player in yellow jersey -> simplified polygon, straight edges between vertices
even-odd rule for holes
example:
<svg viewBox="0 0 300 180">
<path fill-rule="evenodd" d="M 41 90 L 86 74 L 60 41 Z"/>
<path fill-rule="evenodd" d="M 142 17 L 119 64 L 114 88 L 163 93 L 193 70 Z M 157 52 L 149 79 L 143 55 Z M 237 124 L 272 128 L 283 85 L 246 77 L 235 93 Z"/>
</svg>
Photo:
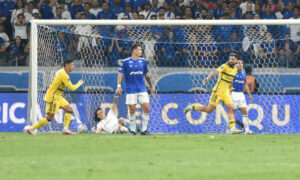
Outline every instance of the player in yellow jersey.
<svg viewBox="0 0 300 180">
<path fill-rule="evenodd" d="M 23 131 L 31 135 L 35 135 L 36 131 L 36 129 L 40 128 L 44 126 L 49 122 L 53 120 L 55 114 L 57 114 L 59 110 L 59 108 L 61 108 L 65 111 L 64 118 L 64 129 L 62 130 L 62 134 L 65 135 L 75 135 L 75 133 L 70 132 L 68 129 L 72 116 L 73 110 L 69 103 L 62 95 L 66 87 L 70 90 L 73 91 L 80 87 L 83 83 L 83 81 L 79 80 L 77 84 L 73 85 L 71 81 L 68 73 L 72 72 L 74 68 L 74 64 L 73 60 L 66 60 L 63 65 L 65 67 L 56 72 L 55 76 L 52 81 L 45 95 L 44 100 L 46 103 L 46 110 L 47 116 L 36 123 L 33 127 L 29 126 L 26 126 Z"/>
<path fill-rule="evenodd" d="M 212 90 L 212 93 L 209 101 L 209 105 L 208 106 L 200 105 L 194 105 L 190 104 L 184 109 L 184 113 L 186 113 L 193 110 L 205 112 L 210 113 L 214 111 L 220 100 L 226 106 L 228 110 L 228 116 L 230 123 L 230 130 L 232 134 L 238 134 L 242 132 L 241 130 L 236 129 L 235 124 L 235 117 L 233 105 L 231 97 L 228 92 L 233 80 L 237 73 L 237 69 L 235 66 L 237 62 L 238 57 L 236 53 L 231 53 L 228 62 L 222 65 L 215 71 L 209 74 L 209 76 L 203 80 L 203 84 L 204 86 L 207 82 L 218 74 L 219 74 L 217 82 Z"/>
</svg>

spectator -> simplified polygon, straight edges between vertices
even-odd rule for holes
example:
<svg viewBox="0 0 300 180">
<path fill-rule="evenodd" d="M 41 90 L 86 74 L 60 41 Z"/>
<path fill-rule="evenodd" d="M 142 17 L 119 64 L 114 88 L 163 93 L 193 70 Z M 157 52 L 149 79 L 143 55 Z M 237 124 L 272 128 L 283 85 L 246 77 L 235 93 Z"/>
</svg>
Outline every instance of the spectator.
<svg viewBox="0 0 300 180">
<path fill-rule="evenodd" d="M 2 24 L 0 24 L 0 39 L 1 37 L 3 41 L 4 41 L 6 49 L 10 44 L 10 41 L 8 36 L 4 29 L 4 25 Z"/>
<path fill-rule="evenodd" d="M 283 15 L 283 19 L 288 19 L 293 17 L 294 16 L 293 12 L 294 4 L 291 2 L 289 2 L 286 9 L 284 10 Z"/>
<path fill-rule="evenodd" d="M 84 3 L 84 9 L 83 13 L 86 15 L 86 19 L 95 19 L 95 17 L 93 13 L 92 15 L 89 11 L 91 7 L 91 4 L 89 3 Z"/>
<path fill-rule="evenodd" d="M 136 20 L 139 19 L 139 16 L 137 12 L 135 11 L 133 12 L 132 13 L 132 19 Z"/>
<path fill-rule="evenodd" d="M 160 66 L 169 66 L 173 67 L 175 66 L 179 66 L 179 58 L 180 54 L 178 46 L 179 46 L 174 38 L 174 33 L 171 31 L 169 31 L 168 34 L 168 38 L 163 42 L 158 42 L 156 45 L 157 48 L 156 49 L 158 56 L 157 65 Z"/>
<path fill-rule="evenodd" d="M 20 14 L 24 14 L 25 16 L 26 8 L 25 10 L 23 0 L 17 0 L 17 4 L 16 2 L 17 8 L 12 11 L 11 21 L 12 29 L 15 27 L 13 27 L 17 20 L 17 15 Z"/>
<path fill-rule="evenodd" d="M 166 19 L 165 18 L 166 9 L 162 7 L 159 9 L 159 11 L 157 15 L 158 18 L 156 19 L 162 20 Z"/>
<path fill-rule="evenodd" d="M 251 9 L 251 11 L 254 11 L 255 7 L 255 4 L 251 1 L 253 0 L 246 0 L 246 1 L 240 4 L 240 7 L 242 11 L 242 14 L 245 14 L 247 10 L 247 6 L 253 7 Z M 249 4 L 251 5 L 248 5 Z"/>
<path fill-rule="evenodd" d="M 258 14 L 260 17 L 262 14 L 261 7 L 260 3 L 255 3 L 255 5 L 254 14 Z"/>
<path fill-rule="evenodd" d="M 111 40 L 110 45 L 108 49 L 110 59 L 109 60 L 109 65 L 114 67 L 117 66 L 118 66 L 118 61 L 120 58 L 120 54 L 123 50 L 124 49 L 120 46 L 120 42 L 119 40 L 116 36 L 112 39 Z"/>
<path fill-rule="evenodd" d="M 84 10 L 83 6 L 82 5 L 80 0 L 73 0 L 73 5 L 69 8 L 69 12 L 70 12 L 72 18 L 75 18 L 75 14 L 78 12 L 83 12 Z"/>
<path fill-rule="evenodd" d="M 133 9 L 133 11 L 136 11 L 138 6 L 144 7 L 142 6 L 149 0 L 131 0 L 132 5 Z"/>
<path fill-rule="evenodd" d="M 13 35 L 13 32 L 12 27 L 10 21 L 11 23 L 11 15 L 12 11 L 16 8 L 16 5 L 14 1 L 10 0 L 5 0 L 3 1 L 2 1 L 0 5 L 1 9 L 1 18 L 5 17 L 5 22 L 3 23 L 5 27 L 5 29 L 6 29 L 9 36 L 10 37 L 14 36 Z"/>
<path fill-rule="evenodd" d="M 201 9 L 200 13 L 201 12 L 199 16 L 199 19 L 207 19 L 208 13 L 208 12 L 206 8 L 205 8 Z"/>
<path fill-rule="evenodd" d="M 267 4 L 265 7 L 265 9 L 264 13 L 262 13 L 261 19 L 276 19 L 277 18 L 274 13 L 271 12 L 271 5 Z"/>
<path fill-rule="evenodd" d="M 54 17 L 54 15 L 52 11 L 53 6 L 56 4 L 56 0 L 40 0 L 40 1 L 37 6 L 39 10 L 41 13 L 41 18 L 44 19 L 53 19 Z"/>
<path fill-rule="evenodd" d="M 68 54 L 68 50 L 70 52 L 71 49 L 67 49 L 70 48 L 70 45 L 66 43 L 65 37 L 63 32 L 58 32 L 58 34 L 57 39 L 56 39 L 54 44 L 56 53 L 54 54 L 56 55 L 55 60 L 58 64 L 61 59 L 67 59 Z"/>
<path fill-rule="evenodd" d="M 150 2 L 148 2 L 144 4 L 144 10 L 140 12 L 139 11 L 139 15 L 144 15 L 145 19 L 147 19 L 147 20 L 151 18 L 152 14 L 153 15 L 157 13 L 151 11 L 151 6 Z"/>
<path fill-rule="evenodd" d="M 22 42 L 22 40 L 20 36 L 17 36 L 15 40 L 15 43 L 12 45 L 11 46 L 9 50 L 9 64 L 12 65 L 14 64 L 18 66 L 25 66 L 26 64 L 26 56 L 24 52 L 25 46 Z"/>
<path fill-rule="evenodd" d="M 241 19 L 242 15 L 242 11 L 238 5 L 236 1 L 232 1 L 230 5 L 231 9 L 231 11 L 230 16 L 234 19 Z"/>
<path fill-rule="evenodd" d="M 271 13 L 275 13 L 277 5 L 276 7 L 276 5 L 273 0 L 267 0 L 267 3 L 264 4 L 262 10 L 265 11 L 266 5 L 270 5 L 271 7 Z"/>
<path fill-rule="evenodd" d="M 2 66 L 6 65 L 6 59 L 5 55 L 6 49 L 5 42 L 0 36 L 0 66 Z"/>
<path fill-rule="evenodd" d="M 186 7 L 185 10 L 185 14 L 184 19 L 188 20 L 189 19 L 194 19 L 192 16 L 192 11 L 190 7 Z"/>
<path fill-rule="evenodd" d="M 62 0 L 58 2 L 59 6 L 58 7 L 53 7 L 53 10 L 55 18 L 60 19 L 72 19 L 71 13 L 68 10 L 68 8 L 65 2 L 65 1 Z M 59 14 L 60 14 L 58 18 L 57 14 L 57 10 L 55 10 L 59 7 L 62 9 L 60 11 L 59 9 Z"/>
<path fill-rule="evenodd" d="M 32 1 L 28 3 L 27 10 L 26 10 L 24 15 L 25 17 L 26 22 L 28 22 L 33 19 L 33 12 L 35 5 L 33 1 Z"/>
<path fill-rule="evenodd" d="M 168 20 L 175 19 L 175 13 L 173 12 L 172 11 L 176 11 L 176 6 L 172 6 L 175 7 L 175 10 L 173 9 L 171 12 L 170 7 L 165 1 L 163 8 L 164 7 L 166 9 L 165 18 L 166 19 Z"/>
<path fill-rule="evenodd" d="M 19 36 L 22 39 L 23 43 L 27 42 L 27 22 L 26 22 L 23 14 L 19 14 L 17 17 L 17 21 L 14 25 L 15 33 L 14 31 L 14 36 L 15 38 Z"/>
<path fill-rule="evenodd" d="M 90 8 L 89 13 L 93 14 L 95 17 L 99 14 L 98 13 L 102 11 L 102 8 L 99 7 L 99 3 L 98 0 L 92 0 L 92 7 Z"/>
<path fill-rule="evenodd" d="M 224 1 L 222 0 L 217 0 L 217 6 L 215 10 L 214 11 L 214 16 L 216 19 L 220 19 L 223 15 L 224 12 L 223 7 Z"/>
<path fill-rule="evenodd" d="M 32 14 L 32 18 L 35 19 L 40 19 L 40 14 L 38 10 L 39 9 L 33 9 Z"/>
<path fill-rule="evenodd" d="M 200 13 L 202 9 L 207 9 L 207 7 L 203 5 L 202 4 L 202 0 L 194 0 L 194 5 L 191 7 L 192 13 L 193 18 L 196 19 L 198 17 L 200 17 Z"/>
<path fill-rule="evenodd" d="M 300 25 L 290 25 L 289 28 L 291 39 L 294 43 L 295 47 L 297 43 L 299 40 L 300 42 Z M 294 9 L 293 14 L 295 15 L 291 18 L 289 19 L 300 19 L 300 8 L 299 6 L 295 6 Z"/>
<path fill-rule="evenodd" d="M 118 17 L 118 15 L 122 12 L 124 12 L 124 9 L 122 5 L 121 0 L 113 0 L 113 2 L 114 3 L 110 4 L 110 9 L 114 15 L 114 17 Z"/>
<path fill-rule="evenodd" d="M 212 11 L 216 9 L 216 7 L 215 3 L 211 0 L 203 0 L 202 2 L 202 6 L 203 4 L 207 9 Z"/>
<path fill-rule="evenodd" d="M 283 67 L 285 66 L 286 67 L 288 63 L 293 61 L 293 55 L 296 51 L 296 47 L 295 47 L 293 42 L 291 41 L 290 36 L 289 34 L 286 34 L 284 40 L 281 40 L 279 44 L 279 59 L 278 66 Z"/>
<path fill-rule="evenodd" d="M 160 8 L 158 6 L 158 1 L 156 0 L 152 0 L 152 7 L 151 11 L 156 13 L 157 14 L 159 12 Z"/>
<path fill-rule="evenodd" d="M 243 19 L 253 19 L 253 13 L 250 11 L 246 12 L 243 16 Z"/>
<path fill-rule="evenodd" d="M 98 13 L 97 18 L 98 19 L 103 19 L 101 18 L 110 19 L 115 19 L 113 12 L 110 11 L 110 8 L 108 3 L 104 2 L 102 5 L 102 11 Z"/>
</svg>

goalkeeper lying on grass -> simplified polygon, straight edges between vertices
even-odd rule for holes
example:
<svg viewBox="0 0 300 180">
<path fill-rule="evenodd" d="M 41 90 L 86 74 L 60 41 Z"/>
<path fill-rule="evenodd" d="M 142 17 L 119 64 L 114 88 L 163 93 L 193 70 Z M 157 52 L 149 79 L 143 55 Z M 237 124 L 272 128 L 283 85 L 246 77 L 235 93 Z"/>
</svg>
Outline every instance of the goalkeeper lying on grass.
<svg viewBox="0 0 300 180">
<path fill-rule="evenodd" d="M 130 124 L 129 120 L 122 118 L 122 117 L 118 119 L 117 116 L 117 109 L 118 95 L 115 95 L 113 102 L 113 104 L 107 115 L 105 115 L 105 110 L 104 110 L 101 108 L 96 109 L 95 114 L 95 118 L 94 118 L 97 123 L 96 128 L 96 132 L 97 134 L 102 133 L 128 133 L 130 130 Z M 140 131 L 140 126 L 137 126 L 137 130 Z"/>
</svg>

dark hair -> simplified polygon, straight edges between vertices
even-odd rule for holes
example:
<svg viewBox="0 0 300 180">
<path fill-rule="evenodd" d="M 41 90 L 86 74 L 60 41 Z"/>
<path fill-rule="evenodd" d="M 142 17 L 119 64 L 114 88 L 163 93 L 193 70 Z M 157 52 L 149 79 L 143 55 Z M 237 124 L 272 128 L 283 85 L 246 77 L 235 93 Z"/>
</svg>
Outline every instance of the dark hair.
<svg viewBox="0 0 300 180">
<path fill-rule="evenodd" d="M 234 53 L 230 53 L 229 57 L 230 56 L 233 56 L 237 59 L 239 60 L 239 58 L 238 54 Z"/>
<path fill-rule="evenodd" d="M 300 12 L 300 6 L 294 6 L 293 10 L 298 9 Z"/>
<path fill-rule="evenodd" d="M 68 59 L 64 61 L 63 64 L 64 67 L 68 64 L 75 62 L 74 61 L 70 59 Z"/>
<path fill-rule="evenodd" d="M 22 14 L 18 14 L 17 17 L 18 18 L 22 16 L 24 18 L 25 18 L 23 14 L 21 13 Z"/>
<path fill-rule="evenodd" d="M 137 49 L 139 47 L 143 47 L 139 44 L 133 44 L 131 47 L 131 52 L 133 52 L 133 50 Z"/>
<path fill-rule="evenodd" d="M 98 111 L 103 109 L 99 107 L 99 108 L 96 109 L 94 113 L 94 118 L 95 122 L 100 122 L 101 120 L 99 117 L 98 119 L 97 112 Z"/>
</svg>

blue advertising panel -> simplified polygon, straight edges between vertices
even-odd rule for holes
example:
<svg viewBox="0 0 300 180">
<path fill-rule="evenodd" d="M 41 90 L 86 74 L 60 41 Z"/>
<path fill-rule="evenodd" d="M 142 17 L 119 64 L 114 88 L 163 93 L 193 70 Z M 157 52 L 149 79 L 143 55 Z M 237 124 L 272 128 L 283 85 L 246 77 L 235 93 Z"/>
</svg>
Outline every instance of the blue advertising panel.
<svg viewBox="0 0 300 180">
<path fill-rule="evenodd" d="M 149 123 L 149 131 L 153 133 L 225 133 L 227 114 L 226 110 L 223 106 L 219 104 L 215 112 L 208 114 L 197 112 L 193 112 L 184 114 L 183 109 L 190 103 L 198 103 L 207 104 L 209 99 L 209 94 L 158 94 L 154 96 L 151 95 L 151 110 L 150 115 L 151 119 Z M 300 133 L 300 116 L 299 109 L 300 95 L 254 95 L 254 101 L 248 106 L 250 123 L 250 129 L 257 133 L 270 133 L 283 134 Z M 27 121 L 27 93 L 0 93 L 0 132 L 21 132 Z M 88 103 L 91 99 L 95 99 L 100 96 L 96 94 L 81 94 L 73 93 L 70 99 L 72 103 L 74 110 L 72 125 L 76 127 L 80 123 L 84 123 L 90 127 L 95 124 L 92 120 L 88 120 L 87 111 L 93 111 L 98 107 L 91 107 Z M 119 110 L 119 116 L 127 117 L 127 110 L 124 95 L 120 97 L 118 106 Z M 113 99 L 114 94 L 104 94 L 104 100 L 102 104 L 107 103 L 111 103 Z M 63 121 L 62 111 L 53 122 L 62 125 Z M 38 118 L 45 116 L 43 107 L 38 107 Z M 241 119 L 241 114 L 237 112 L 236 119 Z M 137 119 L 141 119 L 138 115 Z"/>
</svg>

